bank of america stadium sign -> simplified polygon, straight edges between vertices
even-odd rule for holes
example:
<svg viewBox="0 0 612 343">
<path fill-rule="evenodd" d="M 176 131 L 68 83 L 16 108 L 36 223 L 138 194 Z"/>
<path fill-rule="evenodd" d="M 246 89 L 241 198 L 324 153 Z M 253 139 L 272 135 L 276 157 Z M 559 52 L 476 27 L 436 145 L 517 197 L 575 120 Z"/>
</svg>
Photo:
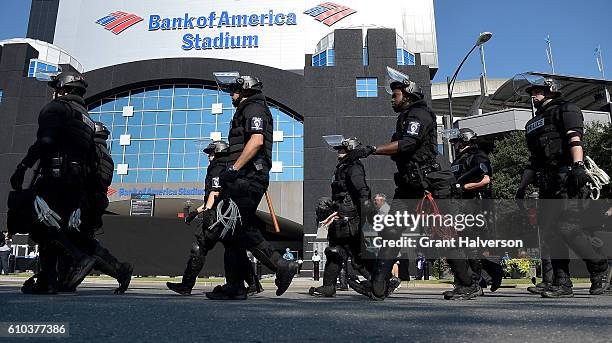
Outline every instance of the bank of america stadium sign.
<svg viewBox="0 0 612 343">
<path fill-rule="evenodd" d="M 166 17 L 156 14 L 148 15 L 148 31 L 152 32 L 159 31 L 176 31 L 180 30 L 191 31 L 182 35 L 181 47 L 184 50 L 201 50 L 247 48 L 258 48 L 260 43 L 259 34 L 246 34 L 236 35 L 228 30 L 232 28 L 247 28 L 297 25 L 297 17 L 295 13 L 280 13 L 270 10 L 260 13 L 231 13 L 227 11 L 211 12 L 206 15 L 194 15 L 187 13 L 174 17 Z M 125 12 L 118 11 L 104 17 L 95 22 L 117 34 L 137 23 L 136 18 L 141 18 Z M 205 31 L 220 30 L 222 31 L 211 35 Z M 127 17 L 131 19 L 122 19 Z"/>
</svg>

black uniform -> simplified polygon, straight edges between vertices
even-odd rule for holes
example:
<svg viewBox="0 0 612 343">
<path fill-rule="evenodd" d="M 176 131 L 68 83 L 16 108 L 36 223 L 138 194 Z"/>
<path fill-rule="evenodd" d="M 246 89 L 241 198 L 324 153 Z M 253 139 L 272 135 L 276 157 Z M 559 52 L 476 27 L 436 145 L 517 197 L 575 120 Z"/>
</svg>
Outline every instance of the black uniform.
<svg viewBox="0 0 612 343">
<path fill-rule="evenodd" d="M 367 264 L 372 261 L 365 258 L 366 248 L 361 228 L 366 210 L 365 205 L 370 201 L 371 193 L 366 181 L 364 165 L 357 159 L 351 158 L 350 153 L 340 160 L 336 168 L 332 185 L 333 210 L 338 212 L 338 217 L 330 225 L 328 233 L 329 246 L 325 250 L 327 260 L 324 273 L 323 286 L 330 286 L 334 287 L 343 265 L 346 264 L 347 272 L 352 269 L 348 266 L 349 256 L 358 271 L 369 280 L 370 276 Z M 353 274 L 346 277 L 355 277 Z"/>
<path fill-rule="evenodd" d="M 42 109 L 38 119 L 37 139 L 21 163 L 29 169 L 39 160 L 40 176 L 33 185 L 36 192 L 61 218 L 60 224 L 62 231 L 39 224 L 33 226 L 30 237 L 39 244 L 41 267 L 40 280 L 51 288 L 55 288 L 57 281 L 56 265 L 58 256 L 61 252 L 60 246 L 64 249 L 78 262 L 89 258 L 68 239 L 64 233 L 68 225 L 68 221 L 73 211 L 80 207 L 83 212 L 87 210 L 86 186 L 88 181 L 87 166 L 97 165 L 94 138 L 94 124 L 89 117 L 82 97 L 70 94 L 52 101 Z M 90 269 L 92 262 L 87 264 Z"/>
<path fill-rule="evenodd" d="M 566 101 L 561 97 L 557 97 L 538 109 L 535 117 L 528 121 L 525 127 L 526 131 L 527 144 L 531 155 L 529 168 L 536 171 L 540 199 L 566 199 L 562 204 L 549 201 L 539 202 L 543 205 L 539 213 L 538 223 L 542 226 L 544 234 L 544 241 L 551 250 L 554 279 L 553 285 L 572 287 L 569 271 L 569 256 L 568 245 L 580 257 L 584 259 L 591 276 L 603 273 L 607 270 L 607 261 L 596 252 L 582 229 L 577 215 L 580 211 L 581 202 L 567 200 L 585 198 L 588 194 L 584 187 L 577 187 L 571 174 L 573 161 L 570 151 L 568 131 L 583 132 L 584 128 L 582 111 L 574 104 Z"/>
<path fill-rule="evenodd" d="M 228 136 L 229 142 L 228 166 L 233 166 L 241 154 L 246 144 L 253 134 L 262 134 L 264 138 L 264 144 L 250 161 L 239 170 L 235 179 L 225 183 L 221 177 L 223 189 L 221 195 L 222 199 L 231 198 L 237 205 L 241 216 L 240 221 L 232 235 L 224 238 L 226 279 L 229 287 L 235 289 L 242 287 L 244 279 L 248 276 L 251 265 L 245 263 L 243 249 L 247 249 L 264 265 L 273 271 L 277 272 L 277 283 L 281 282 L 279 276 L 279 266 L 286 266 L 289 262 L 285 261 L 279 253 L 274 251 L 272 247 L 264 238 L 261 231 L 266 226 L 256 215 L 257 208 L 268 187 L 269 181 L 269 174 L 272 164 L 272 151 L 273 119 L 263 94 L 258 93 L 243 100 L 238 106 L 232 120 Z M 281 290 L 277 295 L 283 294 Z"/>
<path fill-rule="evenodd" d="M 190 293 L 196 282 L 197 277 L 203 268 L 207 254 L 212 250 L 220 238 L 221 229 L 218 225 L 212 228 L 209 227 L 214 223 L 216 207 L 218 202 L 213 207 L 205 213 L 200 233 L 196 235 L 196 239 L 192 244 L 190 255 L 181 283 L 177 284 L 168 283 L 168 287 L 182 294 L 190 294 Z M 219 176 L 223 170 L 227 167 L 227 161 L 218 153 L 208 166 L 205 181 L 205 192 L 204 203 L 207 203 L 212 192 L 221 192 L 221 186 Z M 256 275 L 251 269 L 246 281 L 250 285 L 254 284 L 260 288 Z M 246 250 L 243 249 L 244 263 L 250 263 L 246 255 Z"/>
<path fill-rule="evenodd" d="M 451 170 L 462 187 L 466 184 L 471 183 L 477 183 L 481 181 L 485 175 L 492 177 L 492 167 L 487 153 L 480 149 L 477 144 L 469 146 L 459 153 L 451 166 Z M 481 278 L 482 270 L 492 277 L 494 282 L 493 290 L 499 287 L 498 283 L 503 274 L 503 269 L 501 265 L 483 257 L 479 249 L 470 249 L 468 261 L 474 277 L 475 281 L 479 282 L 484 281 L 480 284 L 485 286 L 486 282 Z M 462 204 L 470 208 L 475 207 L 476 212 L 486 211 L 489 206 L 487 202 L 475 200 L 474 199 L 492 199 L 492 182 L 489 182 L 486 186 L 478 189 L 470 190 L 464 190 L 454 196 L 461 199 L 473 199 Z M 481 237 L 483 233 L 478 233 Z"/>
<path fill-rule="evenodd" d="M 485 174 L 492 178 L 492 170 L 490 161 L 488 155 L 483 150 L 479 149 L 478 145 L 474 144 L 459 153 L 451 166 L 451 170 L 457 180 L 462 180 L 462 186 L 468 183 L 475 183 L 480 182 Z M 463 199 L 476 199 L 474 198 L 488 199 L 492 199 L 492 183 L 490 183 L 484 187 L 477 189 L 468 191 L 466 190 L 462 191 L 460 197 Z M 475 176 L 461 179 L 465 174 L 471 174 Z"/>
<path fill-rule="evenodd" d="M 392 137 L 391 142 L 398 141 L 399 153 L 391 157 L 396 164 L 398 171 L 394 176 L 396 187 L 389 215 L 397 212 L 414 211 L 416 207 L 416 199 L 422 199 L 426 192 L 430 192 L 434 198 L 443 199 L 451 198 L 451 186 L 455 180 L 449 169 L 449 165 L 437 152 L 437 130 L 436 117 L 423 99 L 406 105 L 399 115 L 396 124 L 396 130 Z M 398 255 L 400 248 L 380 248 L 372 279 L 372 294 L 379 298 L 384 297 L 387 279 L 389 278 L 394 260 Z M 462 283 L 467 286 L 472 284 L 465 257 L 461 251 L 450 251 L 448 261 L 451 267 Z M 404 228 L 392 226 L 380 231 L 384 240 L 396 240 L 400 238 Z"/>
<path fill-rule="evenodd" d="M 82 216 L 82 223 L 79 232 L 68 233 L 70 238 L 82 251 L 97 258 L 94 268 L 118 280 L 120 287 L 116 289 L 114 293 L 123 293 L 128 287 L 133 267 L 128 263 L 120 263 L 95 237 L 95 232 L 103 226 L 102 217 L 109 204 L 107 192 L 112 182 L 114 166 L 114 162 L 108 149 L 106 139 L 95 135 L 94 139 L 96 150 L 96 163 L 88 168 L 88 176 L 87 193 L 88 205 Z M 63 256 L 69 258 L 60 260 L 58 266 L 60 289 L 73 292 L 77 285 L 70 289 L 65 289 L 61 281 L 66 278 L 70 271 L 69 256 Z"/>
</svg>

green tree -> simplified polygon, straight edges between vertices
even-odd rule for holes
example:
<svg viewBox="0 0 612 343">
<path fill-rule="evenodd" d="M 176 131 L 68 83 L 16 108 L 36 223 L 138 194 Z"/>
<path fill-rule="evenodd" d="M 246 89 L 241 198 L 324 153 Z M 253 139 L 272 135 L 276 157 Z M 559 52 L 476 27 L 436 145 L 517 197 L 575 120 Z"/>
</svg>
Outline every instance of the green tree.
<svg viewBox="0 0 612 343">
<path fill-rule="evenodd" d="M 494 150 L 490 155 L 491 163 L 494 174 L 493 189 L 494 197 L 501 199 L 513 199 L 515 194 L 523 172 L 528 163 L 529 154 L 526 143 L 524 132 L 517 131 L 509 134 L 503 138 L 495 141 Z"/>
</svg>

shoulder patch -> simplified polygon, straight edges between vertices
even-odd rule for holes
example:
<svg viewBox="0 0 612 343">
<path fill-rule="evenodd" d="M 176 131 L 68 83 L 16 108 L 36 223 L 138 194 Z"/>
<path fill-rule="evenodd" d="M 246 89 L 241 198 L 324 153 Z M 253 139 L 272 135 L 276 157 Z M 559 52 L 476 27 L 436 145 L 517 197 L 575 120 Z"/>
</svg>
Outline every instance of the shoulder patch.
<svg viewBox="0 0 612 343">
<path fill-rule="evenodd" d="M 416 136 L 420 134 L 421 128 L 421 123 L 416 121 L 410 121 L 407 126 L 406 129 L 406 134 Z"/>
<path fill-rule="evenodd" d="M 250 129 L 254 131 L 263 131 L 263 120 L 262 116 L 252 116 L 250 120 Z"/>
</svg>

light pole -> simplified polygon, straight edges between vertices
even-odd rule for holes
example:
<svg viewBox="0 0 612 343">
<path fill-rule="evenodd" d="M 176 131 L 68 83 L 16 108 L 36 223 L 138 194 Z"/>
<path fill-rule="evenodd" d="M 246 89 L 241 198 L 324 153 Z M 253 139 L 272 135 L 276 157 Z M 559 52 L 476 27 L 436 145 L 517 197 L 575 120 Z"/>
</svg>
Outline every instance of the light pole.
<svg viewBox="0 0 612 343">
<path fill-rule="evenodd" d="M 452 78 L 447 77 L 447 90 L 449 107 L 449 111 L 448 115 L 445 129 L 451 129 L 454 121 L 452 107 L 452 97 L 454 85 L 459 72 L 471 53 L 478 47 L 480 47 L 485 43 L 490 40 L 492 36 L 492 32 L 484 32 L 479 35 L 477 40 L 473 46 L 460 63 L 452 77 Z M 445 146 L 445 155 L 450 158 L 450 144 L 447 139 Z M 482 54 L 482 58 L 484 58 L 484 54 Z"/>
</svg>

